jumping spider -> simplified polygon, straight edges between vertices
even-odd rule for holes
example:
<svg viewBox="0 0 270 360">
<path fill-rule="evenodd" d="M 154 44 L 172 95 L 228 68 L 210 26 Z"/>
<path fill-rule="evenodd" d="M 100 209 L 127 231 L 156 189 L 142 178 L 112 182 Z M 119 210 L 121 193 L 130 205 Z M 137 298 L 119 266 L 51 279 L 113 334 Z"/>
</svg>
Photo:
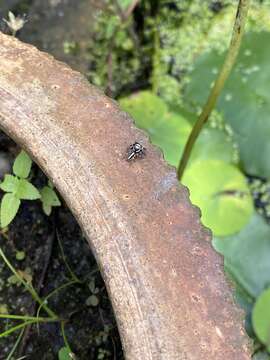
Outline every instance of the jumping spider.
<svg viewBox="0 0 270 360">
<path fill-rule="evenodd" d="M 127 161 L 130 161 L 137 158 L 142 158 L 145 156 L 146 152 L 145 153 L 146 149 L 138 142 L 136 142 L 134 143 L 128 147 L 127 152 Z"/>
</svg>

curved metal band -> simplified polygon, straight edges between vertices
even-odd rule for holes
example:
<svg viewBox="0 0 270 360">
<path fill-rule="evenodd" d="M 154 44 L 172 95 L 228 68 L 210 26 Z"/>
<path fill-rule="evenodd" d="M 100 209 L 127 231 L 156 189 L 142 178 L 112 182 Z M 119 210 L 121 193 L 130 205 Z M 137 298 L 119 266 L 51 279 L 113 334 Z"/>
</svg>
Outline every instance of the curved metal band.
<svg viewBox="0 0 270 360">
<path fill-rule="evenodd" d="M 201 226 L 197 209 L 191 206 L 186 189 L 178 184 L 175 171 L 166 164 L 160 152 L 152 146 L 143 132 L 135 128 L 128 115 L 120 110 L 116 104 L 91 85 L 78 73 L 31 46 L 24 44 L 13 38 L 0 34 L 0 127 L 28 151 L 57 187 L 83 229 L 99 263 L 115 312 L 127 360 L 203 360 L 242 360 L 250 358 L 247 339 L 242 329 L 242 314 L 233 303 L 231 292 L 224 278 L 222 263 L 210 245 L 210 234 Z M 148 149 L 146 158 L 128 162 L 125 158 L 127 147 L 137 140 Z"/>
</svg>

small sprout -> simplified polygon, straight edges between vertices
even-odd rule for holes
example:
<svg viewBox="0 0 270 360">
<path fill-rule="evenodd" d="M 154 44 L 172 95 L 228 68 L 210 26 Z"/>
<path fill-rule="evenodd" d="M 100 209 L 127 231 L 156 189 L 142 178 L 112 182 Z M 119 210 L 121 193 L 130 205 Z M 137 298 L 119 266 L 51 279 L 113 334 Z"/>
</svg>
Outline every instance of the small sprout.
<svg viewBox="0 0 270 360">
<path fill-rule="evenodd" d="M 95 283 L 95 279 L 92 279 L 88 285 L 90 290 L 92 294 L 96 294 L 99 293 L 99 289 L 100 288 L 96 287 Z"/>
<path fill-rule="evenodd" d="M 41 198 L 41 196 L 37 188 L 33 185 L 27 180 L 30 174 L 32 163 L 32 161 L 28 155 L 23 151 L 21 151 L 18 156 L 17 156 L 13 165 L 13 171 L 14 175 L 7 174 L 4 179 L 2 183 L 0 183 L 0 189 L 4 191 L 5 193 L 1 200 L 0 213 L 0 217 L 1 227 L 3 228 L 7 227 L 16 215 L 19 209 L 22 200 L 35 200 Z"/>
<path fill-rule="evenodd" d="M 64 41 L 63 44 L 63 49 L 65 54 L 69 54 L 74 55 L 78 54 L 79 50 L 79 46 L 77 42 L 73 41 Z"/>
<path fill-rule="evenodd" d="M 58 355 L 58 360 L 72 360 L 76 359 L 75 354 L 71 352 L 70 353 L 70 349 L 66 347 L 63 347 L 59 350 Z"/>
<path fill-rule="evenodd" d="M 16 260 L 21 261 L 25 259 L 25 252 L 23 251 L 19 251 L 17 252 L 16 253 Z"/>
<path fill-rule="evenodd" d="M 8 308 L 6 304 L 0 304 L 0 314 L 8 314 L 9 313 Z"/>
<path fill-rule="evenodd" d="M 3 19 L 3 20 L 8 26 L 11 31 L 13 36 L 16 36 L 16 33 L 23 28 L 23 27 L 27 21 L 25 17 L 26 16 L 18 16 L 16 17 L 10 10 L 8 13 L 8 21 L 7 19 Z"/>
<path fill-rule="evenodd" d="M 95 295 L 91 295 L 91 296 L 87 298 L 86 303 L 87 306 L 91 306 L 95 307 L 99 304 L 99 300 L 97 296 Z"/>
<path fill-rule="evenodd" d="M 11 275 L 7 280 L 8 284 L 11 285 L 17 285 L 17 286 L 21 285 L 21 282 L 19 278 L 15 275 Z"/>
<path fill-rule="evenodd" d="M 41 196 L 41 200 L 44 213 L 48 216 L 51 214 L 52 208 L 53 207 L 61 206 L 61 203 L 55 191 L 53 190 L 52 185 L 49 181 L 48 186 L 43 187 L 40 192 Z"/>
</svg>

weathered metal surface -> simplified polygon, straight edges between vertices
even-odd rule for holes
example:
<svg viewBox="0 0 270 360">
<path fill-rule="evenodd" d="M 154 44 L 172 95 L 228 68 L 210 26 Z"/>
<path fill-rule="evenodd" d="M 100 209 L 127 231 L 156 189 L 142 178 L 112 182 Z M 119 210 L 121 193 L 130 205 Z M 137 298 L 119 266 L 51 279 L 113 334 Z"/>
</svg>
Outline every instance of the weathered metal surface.
<svg viewBox="0 0 270 360">
<path fill-rule="evenodd" d="M 233 302 L 230 289 L 224 278 L 222 262 L 210 245 L 210 234 L 200 223 L 198 210 L 190 204 L 187 190 L 177 182 L 175 171 L 166 164 L 160 152 L 152 146 L 144 133 L 135 128 L 128 115 L 120 110 L 116 104 L 92 86 L 79 74 L 45 54 L 8 36 L 0 34 L 0 124 L 2 129 L 26 149 L 54 183 L 70 207 L 87 236 L 101 268 L 115 312 L 127 360 L 242 360 L 251 358 L 248 341 L 243 329 L 242 313 Z M 147 148 L 147 157 L 128 163 L 125 158 L 127 146 L 137 140 Z"/>
</svg>

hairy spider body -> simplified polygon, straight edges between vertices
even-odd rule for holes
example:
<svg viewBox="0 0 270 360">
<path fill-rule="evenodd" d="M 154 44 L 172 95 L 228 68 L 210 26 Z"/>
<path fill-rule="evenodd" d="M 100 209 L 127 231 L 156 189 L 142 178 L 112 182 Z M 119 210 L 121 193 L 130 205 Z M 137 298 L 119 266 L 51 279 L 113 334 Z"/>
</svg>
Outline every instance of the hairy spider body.
<svg viewBox="0 0 270 360">
<path fill-rule="evenodd" d="M 130 161 L 137 158 L 142 158 L 144 157 L 146 153 L 145 152 L 146 149 L 138 142 L 135 142 L 135 143 L 129 146 L 127 150 L 127 161 Z"/>
</svg>

